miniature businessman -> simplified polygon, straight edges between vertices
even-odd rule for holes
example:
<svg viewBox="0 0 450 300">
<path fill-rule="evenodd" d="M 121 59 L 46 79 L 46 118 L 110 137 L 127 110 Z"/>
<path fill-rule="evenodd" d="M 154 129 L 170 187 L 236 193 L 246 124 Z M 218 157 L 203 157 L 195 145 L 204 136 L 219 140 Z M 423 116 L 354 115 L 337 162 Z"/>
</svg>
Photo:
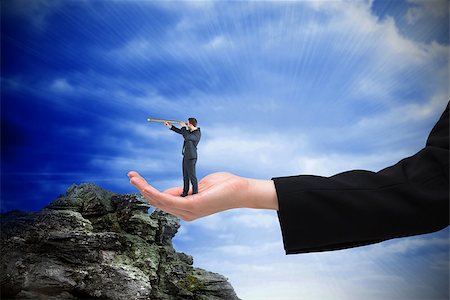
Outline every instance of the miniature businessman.
<svg viewBox="0 0 450 300">
<path fill-rule="evenodd" d="M 196 169 L 195 169 L 197 158 L 197 146 L 200 140 L 201 136 L 201 132 L 199 127 L 197 127 L 197 120 L 194 118 L 189 118 L 187 125 L 188 129 L 185 128 L 186 124 L 183 121 L 181 129 L 174 126 L 168 122 L 164 122 L 164 125 L 170 129 L 175 132 L 183 135 L 184 141 L 182 150 L 183 158 L 182 166 L 183 176 L 183 193 L 179 196 L 184 197 L 188 195 L 189 187 L 189 180 L 192 184 L 192 194 L 198 194 L 198 183 L 196 175 Z"/>
</svg>

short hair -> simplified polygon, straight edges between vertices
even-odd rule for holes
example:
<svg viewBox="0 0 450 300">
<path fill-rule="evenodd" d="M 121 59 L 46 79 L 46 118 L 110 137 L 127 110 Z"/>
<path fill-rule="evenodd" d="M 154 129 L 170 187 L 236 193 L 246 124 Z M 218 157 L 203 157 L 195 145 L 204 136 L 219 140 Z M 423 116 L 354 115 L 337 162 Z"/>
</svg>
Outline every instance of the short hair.
<svg viewBox="0 0 450 300">
<path fill-rule="evenodd" d="M 189 118 L 188 119 L 189 123 L 193 125 L 195 128 L 197 126 L 197 122 L 196 118 L 191 118 L 193 117 Z"/>
</svg>

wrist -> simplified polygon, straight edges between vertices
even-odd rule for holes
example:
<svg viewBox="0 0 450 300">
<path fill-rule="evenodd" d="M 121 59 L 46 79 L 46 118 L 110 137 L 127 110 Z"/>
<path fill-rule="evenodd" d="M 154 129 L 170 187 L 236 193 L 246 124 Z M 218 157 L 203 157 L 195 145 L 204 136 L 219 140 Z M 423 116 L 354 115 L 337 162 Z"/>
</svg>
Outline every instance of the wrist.
<svg viewBox="0 0 450 300">
<path fill-rule="evenodd" d="M 273 180 L 260 180 L 251 178 L 247 178 L 248 182 L 248 189 L 246 203 L 246 207 L 250 208 L 263 209 L 267 209 L 278 210 L 278 199 L 275 187 Z"/>
</svg>

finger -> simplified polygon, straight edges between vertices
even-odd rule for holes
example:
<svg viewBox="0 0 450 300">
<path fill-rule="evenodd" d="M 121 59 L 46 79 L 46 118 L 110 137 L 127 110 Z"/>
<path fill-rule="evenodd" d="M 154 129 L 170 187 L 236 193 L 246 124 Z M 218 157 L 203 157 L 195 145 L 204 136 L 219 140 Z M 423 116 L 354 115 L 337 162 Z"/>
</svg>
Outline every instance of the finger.
<svg viewBox="0 0 450 300">
<path fill-rule="evenodd" d="M 175 197 L 174 195 L 166 194 L 162 193 L 146 182 L 144 178 L 139 175 L 131 177 L 130 181 L 149 201 L 153 205 L 158 207 L 160 206 L 171 207 L 185 211 L 189 213 L 189 202 L 185 201 L 183 197 Z"/>
<path fill-rule="evenodd" d="M 142 176 L 141 176 L 136 172 L 133 171 L 129 173 L 130 175 L 130 181 L 138 190 L 142 192 L 143 190 L 149 186 L 150 186 Z"/>
<path fill-rule="evenodd" d="M 131 171 L 126 175 L 131 179 L 132 177 L 139 176 L 141 175 L 137 172 L 135 171 Z"/>
<path fill-rule="evenodd" d="M 157 206 L 157 200 L 155 199 L 147 193 L 145 193 L 145 191 L 152 190 L 159 192 L 149 184 L 147 183 L 145 179 L 136 172 L 133 172 L 136 174 L 131 174 L 130 183 L 132 183 L 139 191 L 153 206 Z"/>
<path fill-rule="evenodd" d="M 150 203 L 150 204 L 154 206 L 162 209 L 173 214 L 183 216 L 183 217 L 188 216 L 192 217 L 193 214 L 190 210 L 190 202 L 185 200 L 185 198 L 175 196 L 170 194 L 166 194 L 162 193 L 146 182 L 146 180 L 136 172 L 132 171 L 130 182 L 133 184 Z"/>
<path fill-rule="evenodd" d="M 160 192 L 147 183 L 141 178 L 134 177 L 131 181 L 138 188 L 141 193 L 149 202 L 153 206 L 172 214 L 180 218 L 185 219 L 189 218 L 192 219 L 192 213 L 188 211 L 177 208 L 173 206 L 173 203 L 166 201 L 162 201 L 154 197 L 157 193 L 161 194 Z M 146 184 L 142 183 L 142 179 Z M 145 187 L 142 189 L 143 185 Z"/>
</svg>

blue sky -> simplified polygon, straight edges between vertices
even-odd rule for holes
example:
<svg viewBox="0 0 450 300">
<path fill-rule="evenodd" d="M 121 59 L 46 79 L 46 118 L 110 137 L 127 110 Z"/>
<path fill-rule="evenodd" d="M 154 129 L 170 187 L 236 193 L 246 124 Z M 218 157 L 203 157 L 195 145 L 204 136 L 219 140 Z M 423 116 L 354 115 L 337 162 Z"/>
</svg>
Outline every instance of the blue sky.
<svg viewBox="0 0 450 300">
<path fill-rule="evenodd" d="M 106 189 L 120 193 L 136 192 L 126 176 L 129 170 L 137 170 L 159 190 L 182 185 L 180 137 L 162 125 L 146 123 L 146 117 L 184 120 L 196 116 L 202 129 L 197 172 L 199 179 L 213 172 L 226 171 L 242 176 L 261 179 L 300 174 L 331 175 L 351 169 L 379 170 L 415 153 L 424 146 L 427 136 L 449 99 L 449 22 L 447 1 L 292 1 L 286 2 L 244 1 L 32 1 L 2 1 L 1 86 L 1 212 L 16 209 L 38 211 L 73 184 L 93 182 Z M 229 211 L 192 222 L 184 222 L 174 241 L 176 249 L 194 255 L 194 265 L 226 275 L 242 299 L 431 299 L 448 298 L 448 229 L 432 234 L 394 240 L 366 247 L 316 254 L 284 255 L 276 212 L 242 209 Z"/>
</svg>

